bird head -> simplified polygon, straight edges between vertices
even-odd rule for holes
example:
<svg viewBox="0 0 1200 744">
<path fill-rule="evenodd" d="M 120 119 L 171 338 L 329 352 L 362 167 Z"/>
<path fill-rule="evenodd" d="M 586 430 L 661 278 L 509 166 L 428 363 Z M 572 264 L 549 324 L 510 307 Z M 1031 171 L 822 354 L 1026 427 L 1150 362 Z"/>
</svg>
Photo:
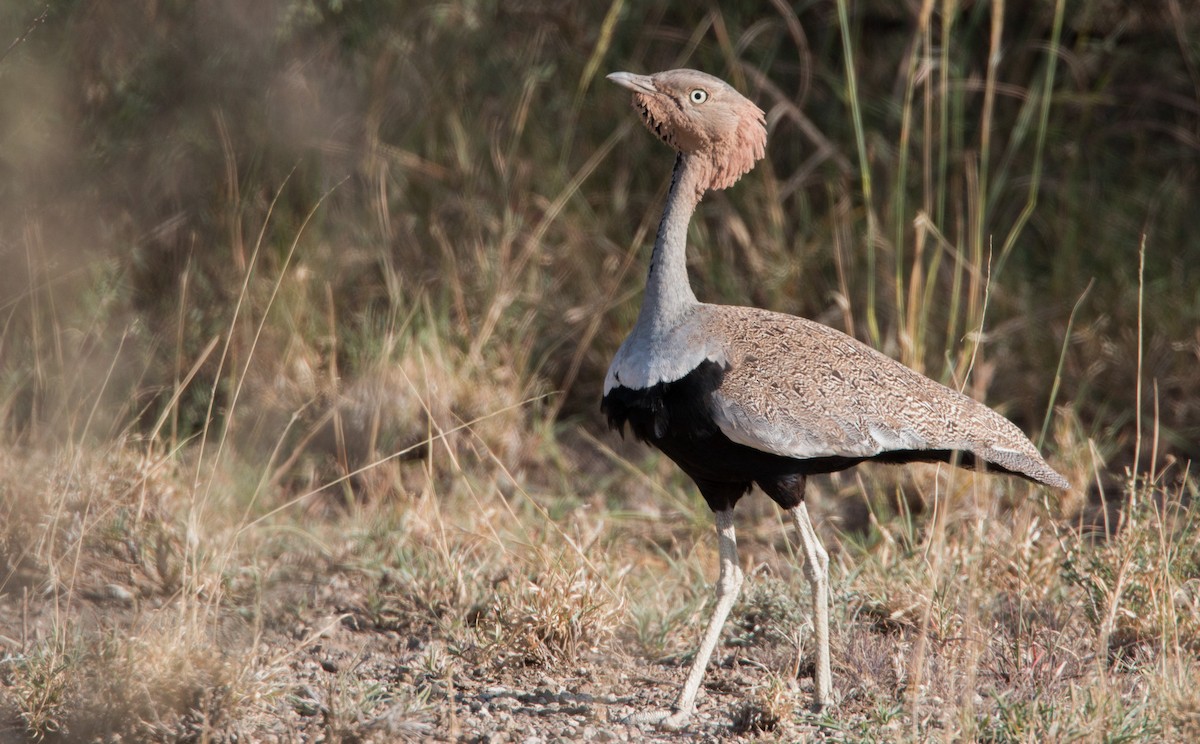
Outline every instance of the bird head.
<svg viewBox="0 0 1200 744">
<path fill-rule="evenodd" d="M 633 91 L 633 104 L 648 129 L 676 151 L 699 160 L 705 169 L 701 190 L 726 188 L 732 185 L 764 156 L 766 139 L 765 116 L 761 109 L 719 78 L 695 70 L 677 69 L 646 76 L 617 71 L 607 76 L 609 80 Z"/>
</svg>

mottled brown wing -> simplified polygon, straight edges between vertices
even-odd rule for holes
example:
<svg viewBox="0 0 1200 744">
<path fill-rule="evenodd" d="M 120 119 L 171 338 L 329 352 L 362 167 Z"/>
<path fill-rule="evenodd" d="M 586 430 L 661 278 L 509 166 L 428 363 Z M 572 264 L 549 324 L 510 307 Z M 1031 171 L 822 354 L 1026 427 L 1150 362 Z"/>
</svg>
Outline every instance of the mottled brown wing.
<svg viewBox="0 0 1200 744">
<path fill-rule="evenodd" d="M 1034 446 L 1014 424 L 987 407 L 916 372 L 840 332 L 806 319 L 750 308 L 710 306 L 712 314 L 706 325 L 726 339 L 728 370 L 713 398 L 714 416 L 723 433 L 732 440 L 763 451 L 801 459 L 824 457 L 872 457 L 891 451 L 928 450 L 971 452 L 976 458 L 1052 486 L 1068 487 L 1067 481 L 1046 464 Z"/>
</svg>

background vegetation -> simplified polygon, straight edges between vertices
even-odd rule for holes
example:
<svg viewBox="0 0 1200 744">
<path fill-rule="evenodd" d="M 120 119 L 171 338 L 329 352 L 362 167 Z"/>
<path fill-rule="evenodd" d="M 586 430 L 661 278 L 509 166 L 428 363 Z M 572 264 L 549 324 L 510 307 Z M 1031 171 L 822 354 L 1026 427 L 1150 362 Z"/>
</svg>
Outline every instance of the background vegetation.
<svg viewBox="0 0 1200 744">
<path fill-rule="evenodd" d="M 142 0 L 0 4 L 0 83 L 0 711 L 8 737 L 213 739 L 576 736 L 613 730 L 626 707 L 667 704 L 704 613 L 715 562 L 704 505 L 669 463 L 604 431 L 596 406 L 604 368 L 636 314 L 645 259 L 668 178 L 670 155 L 640 128 L 606 72 L 696 67 L 727 78 L 769 112 L 768 158 L 733 189 L 707 197 L 691 230 L 693 282 L 701 299 L 770 307 L 826 322 L 999 409 L 1027 431 L 1077 487 L 1065 496 L 939 469 L 864 469 L 820 482 L 813 498 L 835 557 L 835 680 L 844 702 L 825 720 L 800 716 L 807 682 L 804 596 L 783 526 L 769 508 L 746 501 L 738 522 L 754 574 L 702 702 L 696 735 L 976 740 L 1191 738 L 1200 728 L 1196 658 L 1200 536 L 1191 516 L 1200 433 L 1200 13 L 1187 3 L 1005 2 L 608 3 Z"/>
</svg>

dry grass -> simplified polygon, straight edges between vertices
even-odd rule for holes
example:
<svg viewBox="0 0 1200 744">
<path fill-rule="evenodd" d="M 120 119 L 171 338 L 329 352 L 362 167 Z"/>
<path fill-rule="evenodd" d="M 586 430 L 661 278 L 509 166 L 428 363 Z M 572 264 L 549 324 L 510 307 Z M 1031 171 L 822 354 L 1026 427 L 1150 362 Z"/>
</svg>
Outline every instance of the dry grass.
<svg viewBox="0 0 1200 744">
<path fill-rule="evenodd" d="M 609 483 L 576 478 L 565 502 L 546 462 L 534 473 L 514 474 L 499 457 L 482 466 L 483 433 L 439 441 L 388 489 L 323 503 L 319 494 L 297 502 L 288 489 L 259 490 L 238 461 L 206 474 L 227 495 L 206 497 L 214 509 L 196 515 L 208 482 L 193 484 L 189 467 L 145 458 L 129 440 L 104 455 L 65 460 L 7 450 L 3 552 L 9 579 L 2 698 L 10 734 L 65 741 L 110 734 L 166 740 L 325 737 L 341 741 L 471 737 L 481 732 L 623 731 L 617 719 L 633 706 L 666 704 L 704 620 L 716 558 L 708 530 L 696 527 L 685 483 L 673 481 L 678 505 L 632 515 L 610 505 Z M 765 503 L 747 502 L 738 525 L 749 577 L 702 697 L 696 730 L 710 735 L 779 738 L 819 735 L 854 740 L 1142 740 L 1183 735 L 1197 727 L 1195 574 L 1200 532 L 1184 507 L 1191 494 L 1147 483 L 1112 514 L 1124 524 L 1110 536 L 1090 528 L 1087 514 L 1044 503 L 1028 485 L 928 468 L 896 481 L 902 471 L 881 467 L 820 485 L 813 497 L 834 555 L 835 676 L 841 701 L 830 718 L 808 719 L 810 622 L 801 571 L 778 516 Z M 930 506 L 922 516 L 894 513 L 882 497 L 852 531 L 834 493 L 859 488 Z M 555 447 L 565 463 L 613 456 L 584 440 Z M 645 477 L 629 469 L 623 489 L 645 488 Z"/>
<path fill-rule="evenodd" d="M 1161 256 L 1190 225 L 1194 134 L 1171 118 L 1194 103 L 1194 65 L 1162 62 L 1161 94 L 1119 87 L 1123 47 L 1122 29 L 1159 27 L 1136 11 L 1106 22 L 1097 2 L 1011 24 L 1020 7 L 924 3 L 914 15 L 841 3 L 795 15 L 778 3 L 727 13 L 709 8 L 505 6 L 492 17 L 474 3 L 446 3 L 415 13 L 367 4 L 284 3 L 197 17 L 152 3 L 53 12 L 0 66 L 0 152 L 14 173 L 0 236 L 0 741 L 365 741 L 672 740 L 619 723 L 632 710 L 669 705 L 708 613 L 717 555 L 707 508 L 671 463 L 603 431 L 594 408 L 600 374 L 630 323 L 670 156 L 630 124 L 622 96 L 595 86 L 609 66 L 693 64 L 734 78 L 770 111 L 772 157 L 735 189 L 706 199 L 692 232 L 698 294 L 806 314 L 852 333 L 1018 419 L 1077 487 L 1067 495 L 944 468 L 863 468 L 813 482 L 813 509 L 832 558 L 835 710 L 808 715 L 812 668 L 809 599 L 787 528 L 761 494 L 739 506 L 739 539 L 747 580 L 701 694 L 692 739 L 895 741 L 1192 741 L 1200 732 L 1200 526 L 1191 511 L 1200 487 L 1186 459 L 1196 450 L 1194 262 Z M 1142 140 L 1115 101 L 1134 95 L 1167 139 Z M 83 73 L 60 72 L 51 40 L 61 41 Z M 1123 182 L 1131 195 L 1107 202 L 1095 183 Z M 1169 32 L 1187 50 L 1193 27 L 1183 18 Z M 199 56 L 194 37 L 227 53 Z"/>
</svg>

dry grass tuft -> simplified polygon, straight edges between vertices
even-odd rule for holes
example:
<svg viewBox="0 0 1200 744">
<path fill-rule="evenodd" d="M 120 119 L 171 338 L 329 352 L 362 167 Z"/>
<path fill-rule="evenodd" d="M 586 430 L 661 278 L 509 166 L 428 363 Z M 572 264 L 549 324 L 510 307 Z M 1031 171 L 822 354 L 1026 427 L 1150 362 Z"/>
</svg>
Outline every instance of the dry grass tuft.
<svg viewBox="0 0 1200 744">
<path fill-rule="evenodd" d="M 806 582 L 786 581 L 763 572 L 758 572 L 747 580 L 744 593 L 731 611 L 731 626 L 727 630 L 726 645 L 743 649 L 766 668 L 784 671 L 797 664 L 799 656 L 798 647 L 801 637 L 812 638 L 811 601 L 808 596 Z M 806 670 L 805 677 L 812 673 Z"/>
<path fill-rule="evenodd" d="M 499 587 L 489 611 L 480 618 L 478 627 L 485 636 L 495 638 L 492 653 L 504 657 L 515 656 L 521 663 L 542 666 L 553 666 L 577 661 L 584 655 L 592 656 L 606 652 L 622 616 L 620 602 L 614 599 L 612 591 L 581 568 L 568 572 L 560 568 L 539 576 L 510 579 L 505 587 Z"/>
<path fill-rule="evenodd" d="M 0 538 L 0 555 L 5 571 L 4 590 L 15 591 L 24 588 L 129 602 L 139 598 L 157 601 L 179 590 L 185 541 L 185 526 L 179 518 L 187 488 L 179 481 L 178 463 L 165 459 L 154 459 L 120 444 L 105 454 L 65 454 L 48 458 L 38 454 L 24 458 L 11 451 L 0 482 L 0 505 L 5 517 Z"/>
<path fill-rule="evenodd" d="M 791 719 L 795 709 L 796 686 L 777 675 L 771 674 L 768 679 L 749 694 L 748 699 L 734 714 L 731 726 L 732 731 L 737 735 L 770 733 L 778 730 L 782 723 Z"/>
<path fill-rule="evenodd" d="M 150 459 L 124 446 L 102 455 L 22 456 L 10 450 L 0 489 L 0 507 L 6 514 L 2 544 L 6 576 L 2 594 L 21 598 L 19 605 L 4 604 L 4 624 L 12 630 L 4 639 L 2 708 L 19 720 L 25 733 L 38 738 L 80 740 L 110 734 L 140 738 L 187 737 L 190 730 L 219 731 L 264 690 L 250 681 L 255 662 L 229 650 L 245 644 L 249 630 L 233 619 L 212 614 L 222 581 L 186 538 L 187 489 L 170 461 Z"/>
<path fill-rule="evenodd" d="M 1139 657 L 1177 657 L 1200 653 L 1200 562 L 1200 523 L 1180 494 L 1157 489 L 1140 489 L 1128 492 L 1132 504 L 1120 512 L 1116 536 L 1090 545 L 1079 545 L 1063 559 L 1063 578 L 1082 591 L 1082 607 L 1088 620 L 1117 665 L 1131 663 Z"/>
</svg>

